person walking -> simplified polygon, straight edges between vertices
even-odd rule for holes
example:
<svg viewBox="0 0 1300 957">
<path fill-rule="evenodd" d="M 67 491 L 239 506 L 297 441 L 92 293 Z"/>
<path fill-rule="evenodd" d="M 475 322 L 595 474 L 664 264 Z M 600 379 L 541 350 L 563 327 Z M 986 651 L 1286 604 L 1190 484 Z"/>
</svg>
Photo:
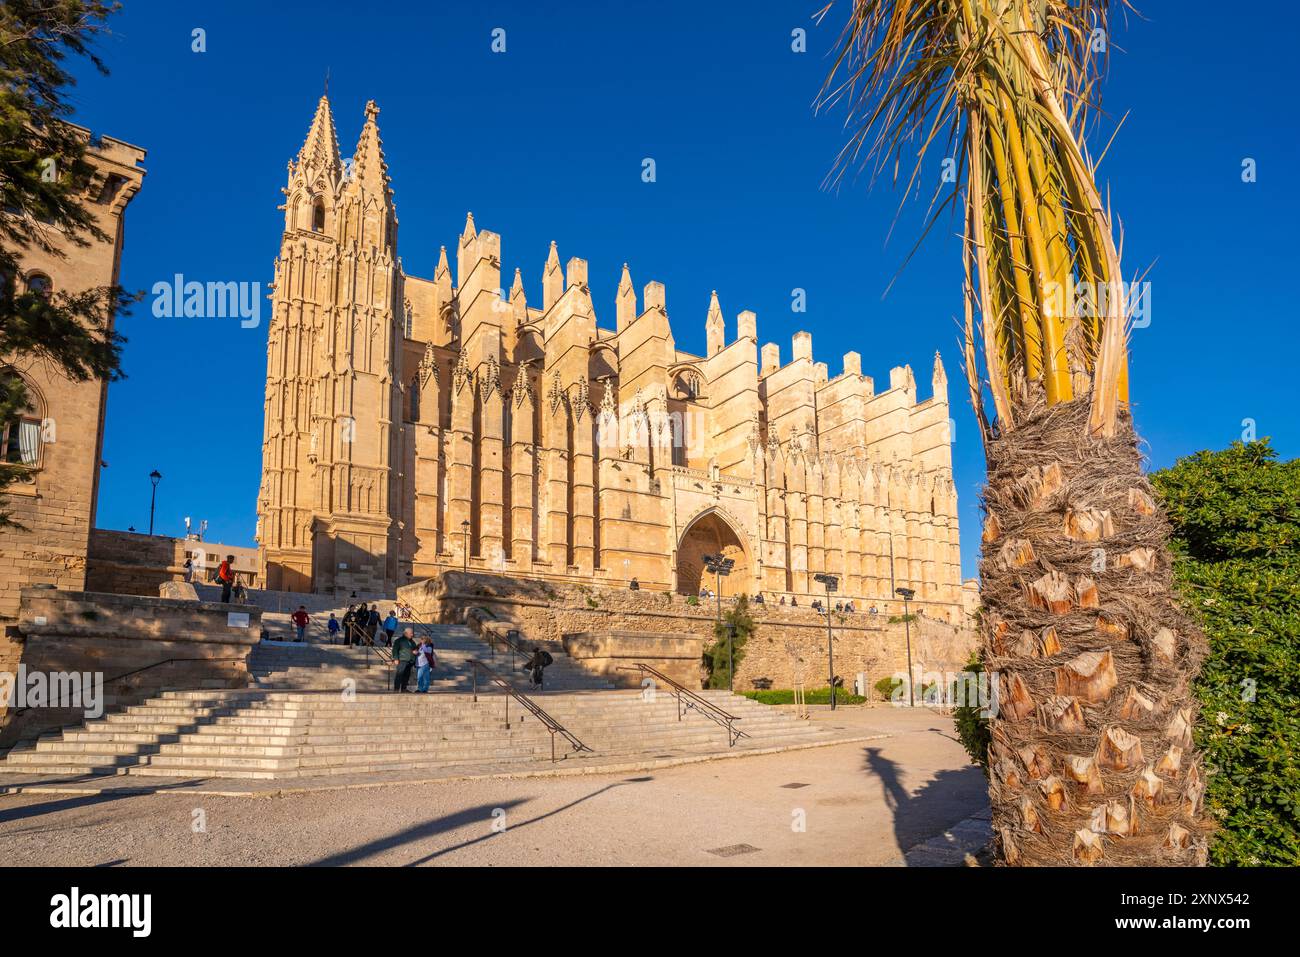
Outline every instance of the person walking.
<svg viewBox="0 0 1300 957">
<path fill-rule="evenodd" d="M 232 595 L 233 601 L 237 604 L 245 604 L 247 600 L 247 592 L 241 576 L 236 574 Z"/>
<path fill-rule="evenodd" d="M 417 679 L 417 689 L 420 694 L 428 693 L 431 681 L 432 672 L 436 665 L 436 658 L 431 640 L 426 634 L 422 638 L 416 653 Z"/>
<path fill-rule="evenodd" d="M 352 632 L 355 615 L 355 606 L 350 604 L 347 609 L 341 622 L 344 645 L 349 646 L 353 644 L 353 637 Z"/>
<path fill-rule="evenodd" d="M 542 690 L 544 682 L 544 669 L 553 663 L 553 657 L 538 646 L 523 667 L 529 673 L 530 686 Z"/>
<path fill-rule="evenodd" d="M 399 625 L 395 610 L 391 611 L 383 623 L 383 627 L 386 634 L 386 643 L 390 644 L 398 629 Z"/>
<path fill-rule="evenodd" d="M 369 609 L 367 621 L 367 632 L 371 644 L 375 644 L 377 639 L 379 639 L 381 630 L 381 617 L 376 604 L 372 604 Z"/>
<path fill-rule="evenodd" d="M 329 643 L 334 644 L 340 629 L 340 624 L 336 617 L 335 613 L 331 612 L 327 624 L 327 629 L 329 637 Z"/>
<path fill-rule="evenodd" d="M 228 555 L 224 561 L 220 563 L 217 573 L 217 582 L 222 588 L 221 603 L 230 603 L 235 576 L 232 566 L 234 561 L 234 555 Z"/>
<path fill-rule="evenodd" d="M 291 617 L 296 630 L 296 636 L 295 640 L 300 642 L 305 640 L 306 634 L 306 629 L 310 619 L 307 611 L 304 605 L 300 605 L 297 611 L 295 611 Z"/>
<path fill-rule="evenodd" d="M 407 692 L 411 674 L 415 661 L 416 644 L 413 638 L 413 629 L 408 627 L 394 642 L 392 647 L 394 660 L 396 668 L 394 679 L 394 691 L 401 693 Z"/>
</svg>

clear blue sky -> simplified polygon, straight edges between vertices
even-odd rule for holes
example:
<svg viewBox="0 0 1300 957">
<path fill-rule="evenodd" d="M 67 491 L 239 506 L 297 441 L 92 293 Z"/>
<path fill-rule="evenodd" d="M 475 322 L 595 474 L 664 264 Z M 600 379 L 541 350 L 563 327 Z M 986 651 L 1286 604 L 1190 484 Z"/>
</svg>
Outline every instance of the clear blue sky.
<svg viewBox="0 0 1300 957">
<path fill-rule="evenodd" d="M 778 341 L 788 362 L 791 334 L 805 327 L 835 376 L 843 353 L 855 349 L 882 390 L 891 366 L 910 362 L 927 397 L 933 352 L 941 349 L 951 376 L 965 573 L 976 569 L 983 455 L 958 368 L 954 319 L 961 309 L 957 223 L 934 233 L 884 297 L 916 234 L 924 202 L 908 203 L 888 245 L 885 240 L 901 198 L 889 183 L 825 192 L 820 185 L 842 139 L 839 115 L 815 117 L 810 109 L 841 14 L 817 28 L 808 17 L 820 2 L 505 3 L 175 2 L 128 0 L 99 49 L 113 71 L 107 79 L 84 69 L 73 97 L 80 123 L 147 148 L 148 176 L 128 215 L 123 283 L 143 291 L 178 272 L 197 280 L 269 282 L 280 238 L 285 165 L 301 145 L 327 70 L 342 146 L 351 155 L 368 98 L 376 99 L 401 224 L 400 250 L 407 273 L 430 277 L 442 243 L 452 247 L 469 209 L 480 227 L 502 233 L 505 276 L 521 265 L 530 298 L 537 300 L 547 244 L 558 241 L 561 258 L 586 257 L 601 325 L 611 325 L 620 266 L 629 261 L 635 284 L 663 281 L 679 347 L 699 353 L 710 289 L 719 293 L 731 337 L 739 310 L 757 312 L 760 341 Z M 1295 271 L 1297 119 L 1291 74 L 1299 13 L 1281 0 L 1254 6 L 1249 16 L 1200 3 L 1146 0 L 1117 35 L 1105 105 L 1128 116 L 1101 173 L 1125 227 L 1124 260 L 1131 273 L 1151 266 L 1152 325 L 1134 333 L 1132 375 L 1137 421 L 1153 467 L 1235 440 L 1250 417 L 1288 458 L 1297 454 L 1297 309 L 1286 293 Z M 127 379 L 110 387 L 99 525 L 147 528 L 151 469 L 161 470 L 157 531 L 179 535 L 185 514 L 209 520 L 209 539 L 251 545 L 260 465 L 266 329 L 242 330 L 236 320 L 156 319 L 145 303 L 123 322 Z M 791 30 L 808 28 L 808 53 L 791 52 Z M 807 289 L 808 313 L 791 312 L 791 289 Z M 191 30 L 206 29 L 207 53 L 191 53 Z M 640 181 L 645 157 L 657 161 L 657 183 Z M 491 52 L 491 31 L 506 29 L 506 53 Z M 1242 183 L 1241 163 L 1257 161 L 1258 182 Z"/>
</svg>

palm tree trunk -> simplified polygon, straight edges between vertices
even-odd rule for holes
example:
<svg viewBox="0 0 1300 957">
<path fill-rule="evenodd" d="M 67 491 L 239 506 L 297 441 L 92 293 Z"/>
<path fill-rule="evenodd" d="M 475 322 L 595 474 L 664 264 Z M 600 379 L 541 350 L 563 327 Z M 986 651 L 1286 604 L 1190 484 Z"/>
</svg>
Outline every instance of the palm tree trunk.
<svg viewBox="0 0 1300 957">
<path fill-rule="evenodd" d="M 1197 706 L 1190 690 L 1205 650 L 1205 637 L 1175 603 L 1168 544 L 1169 528 L 1143 472 L 1130 416 L 1123 410 L 1114 437 L 1090 435 L 1086 397 L 1048 407 L 1040 388 L 1017 404 L 1015 428 L 990 439 L 981 570 L 985 664 L 995 676 L 989 785 L 1001 862 L 1013 865 L 1204 865 L 1210 822 L 1204 809 L 1202 769 L 1192 738 Z"/>
</svg>

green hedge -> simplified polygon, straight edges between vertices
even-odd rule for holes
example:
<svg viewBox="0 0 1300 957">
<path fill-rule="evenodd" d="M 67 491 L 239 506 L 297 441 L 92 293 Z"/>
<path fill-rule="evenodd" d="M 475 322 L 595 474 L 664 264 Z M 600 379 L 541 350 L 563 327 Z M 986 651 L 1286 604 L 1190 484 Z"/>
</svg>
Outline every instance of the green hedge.
<svg viewBox="0 0 1300 957">
<path fill-rule="evenodd" d="M 743 696 L 767 705 L 785 705 L 794 703 L 794 692 L 790 689 L 765 689 L 740 692 Z M 830 687 L 814 688 L 805 691 L 805 700 L 807 704 L 819 704 L 824 705 L 830 703 Z M 856 695 L 844 689 L 836 689 L 836 704 L 863 704 L 866 700 L 865 696 Z"/>
<path fill-rule="evenodd" d="M 1203 707 L 1196 740 L 1206 756 L 1207 804 L 1221 826 L 1211 846 L 1211 862 L 1220 865 L 1300 865 L 1300 635 L 1300 459 L 1281 463 L 1266 439 L 1214 452 L 1199 452 L 1152 476 L 1175 528 L 1176 576 L 1187 606 L 1198 615 L 1211 646 L 1195 689 Z"/>
</svg>

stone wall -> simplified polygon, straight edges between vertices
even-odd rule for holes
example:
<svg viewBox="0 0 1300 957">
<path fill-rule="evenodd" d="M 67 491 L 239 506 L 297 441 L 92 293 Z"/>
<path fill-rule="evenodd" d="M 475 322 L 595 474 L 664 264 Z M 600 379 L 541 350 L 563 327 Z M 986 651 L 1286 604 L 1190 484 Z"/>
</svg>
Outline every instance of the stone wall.
<svg viewBox="0 0 1300 957">
<path fill-rule="evenodd" d="M 29 588 L 22 591 L 19 620 L 0 649 L 0 664 L 13 676 L 22 664 L 28 673 L 88 672 L 102 676 L 106 708 L 139 700 L 168 689 L 243 687 L 248 685 L 247 656 L 259 639 L 261 611 L 254 607 L 120 595 Z M 86 717 L 80 709 L 41 707 L 26 710 L 0 709 L 0 745 L 8 745 L 48 729 L 79 723 Z M 169 659 L 177 659 L 170 663 L 147 668 Z"/>
<path fill-rule="evenodd" d="M 41 583 L 68 590 L 85 588 L 89 528 L 94 527 L 98 477 L 101 460 L 106 383 L 95 379 L 80 382 L 69 379 L 51 363 L 0 354 L 0 363 L 23 378 L 30 401 L 28 418 L 39 425 L 39 438 L 17 480 L 4 491 L 4 508 L 12 513 L 15 525 L 0 529 L 0 619 L 11 620 L 18 614 L 22 588 Z M 47 250 L 35 243 L 16 249 L 21 290 L 37 276 L 44 276 L 54 294 L 75 294 L 117 282 L 122 248 L 124 210 L 142 183 L 144 150 L 105 136 L 89 148 L 85 157 L 96 172 L 90 181 L 97 185 L 81 205 L 104 235 L 81 247 L 57 230 L 45 231 L 55 247 Z M 73 133 L 90 141 L 90 131 L 73 126 Z"/>
<path fill-rule="evenodd" d="M 617 687 L 639 687 L 647 676 L 633 669 L 634 663 L 642 663 L 654 668 L 672 679 L 689 687 L 696 685 L 701 680 L 700 667 L 702 642 L 695 638 L 636 631 L 607 631 L 566 634 L 563 638 L 563 647 L 568 656 L 587 671 L 604 677 Z"/>
<path fill-rule="evenodd" d="M 717 606 L 711 601 L 692 602 L 672 593 L 566 585 L 475 573 L 450 572 L 400 589 L 398 594 L 424 619 L 460 624 L 469 608 L 486 607 L 500 618 L 514 622 L 529 642 L 549 642 L 564 650 L 566 635 L 627 633 L 694 640 L 700 656 L 712 638 Z M 829 678 L 826 617 L 809 608 L 750 604 L 757 627 L 736 670 L 736 689 L 745 690 L 758 686 L 791 688 L 801 670 L 806 687 L 825 687 Z M 850 687 L 860 672 L 871 682 L 907 669 L 907 644 L 904 624 L 859 612 L 832 616 L 836 674 Z M 913 666 L 916 671 L 958 671 L 977 641 L 974 633 L 920 617 L 911 627 Z M 732 602 L 723 599 L 724 614 Z"/>
<path fill-rule="evenodd" d="M 256 588 L 258 557 L 255 549 L 233 547 L 219 543 L 201 542 L 186 539 L 94 528 L 90 534 L 85 590 L 101 593 L 148 596 L 157 596 L 163 583 L 184 581 L 186 553 L 194 553 L 199 569 L 196 573 L 201 580 L 213 575 L 218 564 L 228 554 L 235 554 L 234 569 L 248 588 Z"/>
<path fill-rule="evenodd" d="M 183 579 L 183 558 L 178 563 L 175 538 L 100 529 L 91 530 L 86 583 L 86 589 L 91 592 L 129 595 L 158 596 L 161 583 Z"/>
</svg>

